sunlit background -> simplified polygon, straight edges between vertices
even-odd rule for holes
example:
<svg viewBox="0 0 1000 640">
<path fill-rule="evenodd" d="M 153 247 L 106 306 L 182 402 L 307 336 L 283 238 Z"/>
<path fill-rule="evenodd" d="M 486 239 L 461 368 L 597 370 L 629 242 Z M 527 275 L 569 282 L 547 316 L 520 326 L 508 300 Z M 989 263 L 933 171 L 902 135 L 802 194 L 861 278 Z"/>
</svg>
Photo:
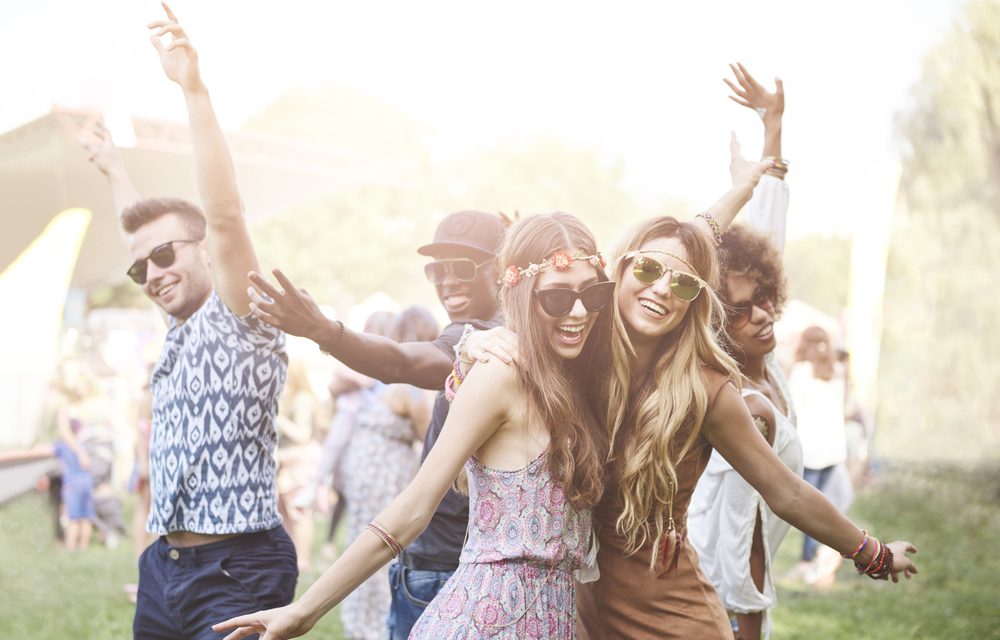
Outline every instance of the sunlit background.
<svg viewBox="0 0 1000 640">
<path fill-rule="evenodd" d="M 230 138 L 256 245 L 265 268 L 280 267 L 321 301 L 328 312 L 358 327 L 370 310 L 422 304 L 443 318 L 416 251 L 444 214 L 459 209 L 529 213 L 562 209 L 583 217 L 607 247 L 626 226 L 650 214 L 692 216 L 728 188 L 728 136 L 735 131 L 747 156 L 760 155 L 763 127 L 755 114 L 727 99 L 728 64 L 739 60 L 768 88 L 779 75 L 787 92 L 782 144 L 791 192 L 786 263 L 792 299 L 781 331 L 786 348 L 805 324 L 824 324 L 851 355 L 853 390 L 872 428 L 874 460 L 973 466 L 1000 460 L 1000 306 L 992 292 L 999 283 L 993 263 L 1000 247 L 1000 8 L 995 0 L 699 2 L 259 2 L 177 0 L 171 5 L 196 46 L 217 113 Z M 129 405 L 159 344 L 163 324 L 123 273 L 127 266 L 105 180 L 89 163 L 77 139 L 98 118 L 108 123 L 140 193 L 197 198 L 181 91 L 164 77 L 144 24 L 163 14 L 153 0 L 40 1 L 5 4 L 0 28 L 3 98 L 0 102 L 0 201 L 6 234 L 0 234 L 0 290 L 9 308 L 2 322 L 8 339 L 0 350 L 0 449 L 23 448 L 53 437 L 45 393 L 60 360 L 89 358 L 118 407 Z M 330 366 L 309 343 L 292 342 L 290 349 L 312 367 L 316 389 L 322 389 Z M 129 460 L 130 409 L 119 408 L 115 419 Z"/>
</svg>

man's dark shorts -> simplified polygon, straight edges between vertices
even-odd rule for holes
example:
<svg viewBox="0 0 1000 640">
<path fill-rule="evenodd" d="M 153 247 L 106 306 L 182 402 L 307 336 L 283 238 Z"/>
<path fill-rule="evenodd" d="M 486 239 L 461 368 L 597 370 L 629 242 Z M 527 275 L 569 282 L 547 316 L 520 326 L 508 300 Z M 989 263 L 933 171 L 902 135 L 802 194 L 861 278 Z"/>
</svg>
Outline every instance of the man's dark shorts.
<svg viewBox="0 0 1000 640">
<path fill-rule="evenodd" d="M 148 547 L 139 560 L 139 580 L 136 612 L 133 625 L 133 632 L 135 640 L 152 640 L 188 638 L 195 640 L 217 640 L 225 635 L 213 632 L 210 626 L 234 616 L 285 605 L 293 600 L 298 573 L 295 548 L 282 526 L 270 530 L 246 534 L 209 544 L 185 548 L 172 546 L 162 537 Z"/>
</svg>

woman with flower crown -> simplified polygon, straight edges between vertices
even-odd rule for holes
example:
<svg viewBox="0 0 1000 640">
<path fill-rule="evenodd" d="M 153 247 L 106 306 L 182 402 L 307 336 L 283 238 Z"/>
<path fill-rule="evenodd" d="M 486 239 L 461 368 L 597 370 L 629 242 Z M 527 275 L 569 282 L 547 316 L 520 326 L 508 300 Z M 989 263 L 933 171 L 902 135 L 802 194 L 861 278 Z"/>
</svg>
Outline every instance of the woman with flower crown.
<svg viewBox="0 0 1000 640">
<path fill-rule="evenodd" d="M 576 218 L 564 212 L 527 217 L 512 225 L 499 255 L 505 278 L 499 297 L 508 328 L 522 336 L 519 366 L 509 367 L 498 361 L 476 367 L 466 375 L 458 362 L 446 386 L 459 386 L 441 436 L 410 485 L 389 505 L 299 600 L 288 606 L 234 618 L 213 627 L 218 631 L 232 630 L 227 640 L 261 633 L 264 640 L 297 637 L 309 631 L 320 618 L 422 531 L 439 501 L 465 467 L 470 498 L 470 524 L 458 569 L 422 616 L 409 637 L 421 638 L 573 638 L 576 627 L 574 578 L 586 579 L 586 566 L 594 560 L 591 510 L 603 494 L 607 439 L 601 421 L 608 407 L 594 401 L 608 396 L 599 392 L 610 363 L 610 317 L 600 311 L 610 303 L 614 285 L 607 278 L 591 232 Z"/>
</svg>

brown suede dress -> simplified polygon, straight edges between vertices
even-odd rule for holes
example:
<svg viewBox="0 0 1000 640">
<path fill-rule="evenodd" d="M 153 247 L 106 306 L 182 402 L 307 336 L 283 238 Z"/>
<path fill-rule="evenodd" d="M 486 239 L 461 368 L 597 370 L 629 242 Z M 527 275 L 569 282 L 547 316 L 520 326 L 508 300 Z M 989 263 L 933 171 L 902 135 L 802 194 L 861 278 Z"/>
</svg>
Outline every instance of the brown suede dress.
<svg viewBox="0 0 1000 640">
<path fill-rule="evenodd" d="M 673 570 L 651 573 L 649 566 L 653 548 L 649 542 L 630 557 L 625 554 L 625 538 L 615 533 L 615 523 L 622 509 L 619 486 L 622 470 L 619 456 L 612 463 L 605 497 L 595 511 L 594 518 L 600 542 L 598 557 L 600 580 L 577 585 L 578 639 L 589 640 L 733 639 L 733 633 L 726 611 L 712 585 L 700 569 L 697 553 L 687 541 L 686 523 L 689 501 L 698 479 L 707 465 L 713 448 L 701 434 L 677 467 L 678 488 L 674 498 L 673 515 L 681 546 L 677 566 Z M 704 369 L 711 407 L 720 389 L 729 379 L 712 370 Z M 627 442 L 628 433 L 619 441 Z"/>
</svg>

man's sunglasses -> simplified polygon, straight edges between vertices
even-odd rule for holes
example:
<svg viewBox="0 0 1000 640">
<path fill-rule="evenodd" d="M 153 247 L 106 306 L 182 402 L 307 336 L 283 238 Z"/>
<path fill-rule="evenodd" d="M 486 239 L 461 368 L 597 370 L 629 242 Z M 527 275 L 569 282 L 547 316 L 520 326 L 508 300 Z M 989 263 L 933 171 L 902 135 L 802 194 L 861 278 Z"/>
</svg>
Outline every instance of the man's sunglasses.
<svg viewBox="0 0 1000 640">
<path fill-rule="evenodd" d="M 590 285 L 579 291 L 567 288 L 536 289 L 533 292 L 544 312 L 553 317 L 561 317 L 570 313 L 578 300 L 580 300 L 588 313 L 598 312 L 605 308 L 610 301 L 616 284 L 610 281 L 604 281 Z"/>
<path fill-rule="evenodd" d="M 758 290 L 754 294 L 752 300 L 733 304 L 726 304 L 727 325 L 731 329 L 739 329 L 746 325 L 750 320 L 755 306 L 769 313 L 774 313 L 774 301 L 771 292 Z"/>
<path fill-rule="evenodd" d="M 424 268 L 427 279 L 434 285 L 442 284 L 451 273 L 458 281 L 466 282 L 476 280 L 478 269 L 491 262 L 492 258 L 479 263 L 467 258 L 452 258 L 439 260 L 426 264 Z"/>
<path fill-rule="evenodd" d="M 668 267 L 653 258 L 632 253 L 625 256 L 634 258 L 633 273 L 637 280 L 646 285 L 654 284 L 667 273 L 670 272 L 670 288 L 672 295 L 683 301 L 692 301 L 697 298 L 701 290 L 705 286 L 705 282 L 695 275 L 683 271 L 679 271 Z"/>
<path fill-rule="evenodd" d="M 126 273 L 134 282 L 140 285 L 144 285 L 147 280 L 147 261 L 152 261 L 157 267 L 164 268 L 170 267 L 174 263 L 176 255 L 173 245 L 179 243 L 195 243 L 199 240 L 175 240 L 164 243 L 155 247 L 146 258 L 139 259 L 133 263 Z"/>
</svg>

